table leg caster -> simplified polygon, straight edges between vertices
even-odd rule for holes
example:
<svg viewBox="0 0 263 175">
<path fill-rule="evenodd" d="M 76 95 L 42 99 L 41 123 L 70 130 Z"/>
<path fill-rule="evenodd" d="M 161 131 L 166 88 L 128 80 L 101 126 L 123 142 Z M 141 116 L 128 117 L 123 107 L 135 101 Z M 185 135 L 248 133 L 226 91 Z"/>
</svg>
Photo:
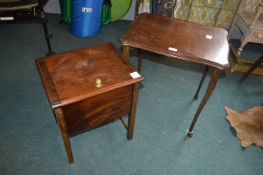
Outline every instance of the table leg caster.
<svg viewBox="0 0 263 175">
<path fill-rule="evenodd" d="M 188 131 L 187 134 L 188 137 L 192 137 L 193 135 L 193 131 Z"/>
</svg>

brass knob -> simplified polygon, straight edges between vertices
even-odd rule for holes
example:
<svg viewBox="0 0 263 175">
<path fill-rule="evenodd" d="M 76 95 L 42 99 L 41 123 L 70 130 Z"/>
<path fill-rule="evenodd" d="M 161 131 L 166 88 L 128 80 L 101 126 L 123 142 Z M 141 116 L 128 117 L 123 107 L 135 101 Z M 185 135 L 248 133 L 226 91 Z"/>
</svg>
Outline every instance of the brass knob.
<svg viewBox="0 0 263 175">
<path fill-rule="evenodd" d="M 102 85 L 102 81 L 100 79 L 96 79 L 96 87 L 101 87 Z"/>
</svg>

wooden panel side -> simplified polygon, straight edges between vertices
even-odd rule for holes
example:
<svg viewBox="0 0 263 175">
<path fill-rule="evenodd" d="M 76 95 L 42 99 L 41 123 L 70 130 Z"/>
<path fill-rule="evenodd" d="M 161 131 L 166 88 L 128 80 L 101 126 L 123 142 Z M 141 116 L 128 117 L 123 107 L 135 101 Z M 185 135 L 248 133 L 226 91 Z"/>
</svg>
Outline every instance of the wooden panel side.
<svg viewBox="0 0 263 175">
<path fill-rule="evenodd" d="M 130 112 L 131 108 L 132 88 L 134 86 L 128 86 L 119 89 L 102 94 L 87 99 L 79 102 L 68 105 L 63 107 L 63 111 L 67 125 L 68 131 L 70 135 L 76 134 L 82 131 L 94 128 L 109 122 L 126 114 Z"/>
<path fill-rule="evenodd" d="M 37 68 L 38 71 L 43 85 L 47 96 L 50 104 L 52 107 L 52 108 L 57 105 L 60 104 L 60 99 L 55 87 L 55 86 L 49 73 L 43 58 L 37 58 L 39 59 L 35 59 L 35 61 Z"/>
</svg>

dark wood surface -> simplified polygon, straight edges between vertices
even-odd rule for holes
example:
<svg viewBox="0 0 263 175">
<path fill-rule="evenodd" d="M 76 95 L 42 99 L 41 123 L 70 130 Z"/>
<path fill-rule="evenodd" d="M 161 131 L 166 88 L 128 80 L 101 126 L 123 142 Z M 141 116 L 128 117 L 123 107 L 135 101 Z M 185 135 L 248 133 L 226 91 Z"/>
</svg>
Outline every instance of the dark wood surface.
<svg viewBox="0 0 263 175">
<path fill-rule="evenodd" d="M 192 136 L 194 127 L 201 112 L 215 88 L 218 80 L 224 71 L 229 68 L 228 56 L 229 52 L 229 47 L 227 39 L 227 31 L 218 28 L 210 27 L 199 24 L 161 16 L 160 16 L 145 13 L 138 16 L 138 17 L 132 24 L 128 30 L 121 39 L 120 39 L 123 45 L 123 56 L 128 59 L 131 48 L 139 49 L 138 64 L 138 70 L 141 70 L 141 66 L 142 50 L 153 52 L 162 55 L 178 59 L 201 64 L 206 66 L 205 70 L 193 99 L 197 99 L 201 88 L 209 69 L 212 70 L 211 78 L 204 96 L 200 104 L 197 109 L 189 129 L 188 132 L 188 136 Z"/>
<path fill-rule="evenodd" d="M 190 22 L 171 18 L 168 17 L 158 16 L 145 13 L 140 15 L 137 19 L 130 27 L 125 35 L 121 39 L 122 45 L 141 49 L 167 56 L 198 63 L 205 64 L 209 66 L 224 70 L 229 68 L 228 55 L 229 51 L 229 47 L 227 39 L 227 31 L 223 29 L 205 26 L 200 24 Z M 170 48 L 176 48 L 177 52 L 168 49 Z M 208 39 L 209 35 L 213 38 Z"/>
<path fill-rule="evenodd" d="M 141 77 L 134 79 L 129 74 L 135 71 L 135 70 L 126 59 L 125 60 L 115 47 L 110 43 L 98 46 L 94 46 L 60 54 L 50 56 L 43 58 L 36 59 L 36 63 L 49 100 L 52 108 L 63 106 L 94 96 L 104 93 L 111 90 L 130 85 L 143 80 L 143 78 Z M 96 80 L 101 79 L 101 87 L 96 87 Z"/>
<path fill-rule="evenodd" d="M 136 72 L 135 68 L 131 66 L 127 59 L 123 57 L 111 43 L 107 43 L 101 45 L 89 47 L 56 55 L 49 56 L 45 58 L 36 59 L 36 64 L 49 101 L 54 111 L 56 119 L 60 129 L 69 162 L 73 163 L 74 161 L 69 138 L 84 131 L 100 126 L 128 114 L 127 131 L 127 138 L 132 140 L 135 120 L 135 114 L 138 92 L 138 83 L 144 79 L 143 76 L 133 77 L 129 74 Z"/>
<path fill-rule="evenodd" d="M 89 98 L 79 102 L 64 106 L 63 111 L 68 128 L 67 128 L 69 135 L 75 134 L 84 130 L 93 128 L 105 123 L 106 123 L 123 116 L 128 113 L 131 109 L 132 90 L 133 88 L 132 86 L 128 86 L 111 91 Z"/>
</svg>

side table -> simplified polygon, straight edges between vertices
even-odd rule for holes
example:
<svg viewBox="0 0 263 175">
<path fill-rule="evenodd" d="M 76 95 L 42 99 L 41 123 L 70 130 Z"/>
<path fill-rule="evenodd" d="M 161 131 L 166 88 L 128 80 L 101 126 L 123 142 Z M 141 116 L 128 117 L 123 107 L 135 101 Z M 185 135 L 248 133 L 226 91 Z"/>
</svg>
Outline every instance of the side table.
<svg viewBox="0 0 263 175">
<path fill-rule="evenodd" d="M 141 68 L 142 55 L 141 51 L 147 51 L 170 57 L 176 59 L 200 64 L 205 66 L 205 70 L 193 99 L 197 99 L 199 92 L 210 68 L 212 72 L 211 78 L 204 96 L 199 106 L 196 111 L 188 132 L 188 136 L 192 137 L 194 127 L 201 112 L 215 88 L 218 80 L 220 76 L 224 71 L 229 69 L 229 60 L 228 62 L 229 47 L 227 39 L 227 32 L 223 29 L 205 26 L 200 24 L 190 22 L 171 18 L 144 13 L 139 15 L 129 28 L 127 32 L 120 39 L 123 46 L 123 53 L 124 57 L 129 58 L 130 49 L 134 48 L 139 50 L 138 61 L 138 72 Z"/>
<path fill-rule="evenodd" d="M 138 90 L 138 85 L 144 78 L 137 73 L 135 69 L 130 64 L 128 60 L 122 57 L 121 53 L 114 47 L 112 43 L 107 43 L 101 45 L 93 46 L 46 57 L 36 59 L 36 64 L 47 96 L 52 109 L 53 109 L 57 123 L 60 128 L 69 163 L 74 163 L 70 141 L 70 137 L 84 131 L 97 127 L 128 114 L 128 120 L 121 119 L 127 129 L 127 138 L 132 140 L 135 119 L 135 115 Z"/>
</svg>

